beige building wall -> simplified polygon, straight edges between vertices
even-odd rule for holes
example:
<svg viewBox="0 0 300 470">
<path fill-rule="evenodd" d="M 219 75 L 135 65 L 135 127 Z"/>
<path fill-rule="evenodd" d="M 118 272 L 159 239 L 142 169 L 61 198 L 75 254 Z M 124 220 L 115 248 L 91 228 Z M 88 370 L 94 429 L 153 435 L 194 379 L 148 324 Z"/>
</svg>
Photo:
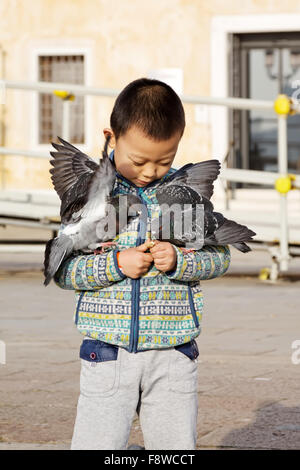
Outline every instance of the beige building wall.
<svg viewBox="0 0 300 470">
<path fill-rule="evenodd" d="M 10 80 L 21 80 L 32 81 L 37 79 L 33 65 L 34 54 L 43 48 L 54 49 L 84 49 L 88 52 L 87 85 L 121 90 L 132 80 L 145 76 L 153 69 L 174 67 L 183 69 L 184 83 L 183 93 L 187 95 L 210 95 L 210 49 L 211 19 L 217 15 L 300 13 L 300 4 L 298 0 L 275 1 L 265 0 L 230 0 L 226 2 L 219 0 L 61 0 L 1 0 L 0 5 L 0 53 L 4 78 Z M 5 104 L 1 105 L 0 114 L 3 131 L 0 144 L 11 148 L 35 150 L 32 128 L 37 125 L 34 110 L 34 92 L 7 90 Z M 1 188 L 52 189 L 49 171 L 50 166 L 48 160 L 15 156 L 0 157 Z M 187 125 L 175 162 L 175 166 L 211 158 L 211 136 L 209 124 L 196 123 L 194 105 L 185 105 Z M 88 116 L 89 141 L 85 152 L 94 157 L 100 156 L 104 140 L 102 129 L 107 126 L 115 98 L 93 97 L 89 99 Z M 41 150 L 48 152 L 50 145 Z"/>
</svg>

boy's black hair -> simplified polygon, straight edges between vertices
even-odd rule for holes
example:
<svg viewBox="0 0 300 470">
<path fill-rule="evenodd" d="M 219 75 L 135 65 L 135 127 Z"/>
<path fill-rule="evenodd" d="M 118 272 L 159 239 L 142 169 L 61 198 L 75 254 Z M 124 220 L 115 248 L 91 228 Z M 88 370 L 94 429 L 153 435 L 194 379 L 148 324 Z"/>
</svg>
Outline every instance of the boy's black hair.
<svg viewBox="0 0 300 470">
<path fill-rule="evenodd" d="M 129 83 L 121 92 L 116 99 L 110 118 L 110 126 L 114 133 L 116 139 L 123 135 L 133 126 L 138 127 L 145 135 L 153 140 L 158 141 L 167 140 L 173 136 L 176 132 L 181 131 L 182 135 L 185 127 L 185 115 L 182 103 L 179 97 L 173 89 L 165 83 L 155 79 L 145 78 L 140 78 Z"/>
</svg>

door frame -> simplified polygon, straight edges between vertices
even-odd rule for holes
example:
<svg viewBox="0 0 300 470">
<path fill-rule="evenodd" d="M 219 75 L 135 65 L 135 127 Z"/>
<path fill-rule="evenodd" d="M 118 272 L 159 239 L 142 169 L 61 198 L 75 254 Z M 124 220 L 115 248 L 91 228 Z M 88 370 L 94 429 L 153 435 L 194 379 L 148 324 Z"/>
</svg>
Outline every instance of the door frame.
<svg viewBox="0 0 300 470">
<path fill-rule="evenodd" d="M 211 37 L 210 48 L 211 64 L 210 87 L 210 93 L 212 97 L 229 97 L 229 69 L 230 42 L 229 38 L 231 34 L 240 33 L 252 33 L 285 32 L 300 31 L 300 14 L 260 14 L 258 15 L 228 15 L 214 16 L 211 21 Z M 230 139 L 228 108 L 221 106 L 211 106 L 210 118 L 212 158 L 217 158 L 223 162 L 229 147 Z M 224 186 L 220 183 L 215 185 L 215 196 L 223 200 L 225 196 Z M 252 191 L 251 188 L 243 191 Z M 274 198 L 278 195 L 274 193 Z"/>
</svg>

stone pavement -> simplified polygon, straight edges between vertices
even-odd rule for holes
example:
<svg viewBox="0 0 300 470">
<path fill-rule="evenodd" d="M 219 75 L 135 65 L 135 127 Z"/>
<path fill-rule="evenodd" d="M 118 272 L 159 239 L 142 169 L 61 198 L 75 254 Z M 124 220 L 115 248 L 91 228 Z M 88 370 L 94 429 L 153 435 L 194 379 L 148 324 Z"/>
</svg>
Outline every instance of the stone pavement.
<svg viewBox="0 0 300 470">
<path fill-rule="evenodd" d="M 205 312 L 202 324 L 202 332 L 197 341 L 200 350 L 198 391 L 199 399 L 198 434 L 197 449 L 300 449 L 300 342 L 297 364 L 292 362 L 292 343 L 300 338 L 300 258 L 294 259 L 288 272 L 275 283 L 258 281 L 257 276 L 261 268 L 269 266 L 269 256 L 262 252 L 253 252 L 243 255 L 232 248 L 232 261 L 228 273 L 221 278 L 202 282 Z M 79 364 L 78 353 L 81 340 L 72 320 L 75 305 L 74 292 L 59 289 L 52 283 L 45 289 L 41 271 L 42 253 L 28 254 L 8 254 L 0 253 L 0 339 L 6 343 L 6 365 L 0 365 L 0 449 L 69 449 L 75 416 L 79 387 Z M 137 416 L 133 423 L 129 444 L 144 444 Z"/>
</svg>

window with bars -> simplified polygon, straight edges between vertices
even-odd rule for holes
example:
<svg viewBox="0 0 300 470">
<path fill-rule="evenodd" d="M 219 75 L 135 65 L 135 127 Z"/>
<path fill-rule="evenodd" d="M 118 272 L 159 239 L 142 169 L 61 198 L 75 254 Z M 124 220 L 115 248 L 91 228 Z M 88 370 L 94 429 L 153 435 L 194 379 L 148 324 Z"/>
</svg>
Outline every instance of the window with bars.
<svg viewBox="0 0 300 470">
<path fill-rule="evenodd" d="M 65 83 L 84 84 L 84 55 L 41 55 L 38 59 L 39 81 Z M 58 141 L 57 136 L 62 136 L 63 108 L 63 100 L 53 94 L 43 93 L 39 93 L 39 144 L 46 144 Z M 84 126 L 84 96 L 76 96 L 74 101 L 70 101 L 69 124 L 69 138 L 72 143 L 85 143 Z"/>
</svg>

